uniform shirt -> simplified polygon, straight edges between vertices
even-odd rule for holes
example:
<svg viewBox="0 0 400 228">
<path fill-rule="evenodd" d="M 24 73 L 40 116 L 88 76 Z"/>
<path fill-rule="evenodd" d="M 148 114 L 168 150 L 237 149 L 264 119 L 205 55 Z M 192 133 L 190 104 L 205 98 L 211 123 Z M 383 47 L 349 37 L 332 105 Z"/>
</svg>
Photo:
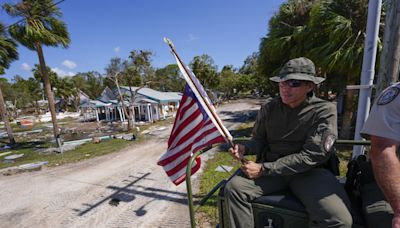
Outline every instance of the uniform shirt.
<svg viewBox="0 0 400 228">
<path fill-rule="evenodd" d="M 313 97 L 307 98 L 299 107 L 291 108 L 283 103 L 279 97 L 270 100 L 262 106 L 259 112 L 254 126 L 252 139 L 245 146 L 246 150 L 246 154 L 257 154 L 257 162 L 263 163 L 264 169 L 264 175 L 289 175 L 303 172 L 324 163 L 329 159 L 331 148 L 337 136 L 337 117 L 336 106 L 332 103 Z"/>
<path fill-rule="evenodd" d="M 369 140 L 369 136 L 372 135 L 391 139 L 396 141 L 400 141 L 400 83 L 397 83 L 384 90 L 381 94 L 376 100 L 370 112 L 370 114 L 361 131 L 361 135 Z"/>
</svg>

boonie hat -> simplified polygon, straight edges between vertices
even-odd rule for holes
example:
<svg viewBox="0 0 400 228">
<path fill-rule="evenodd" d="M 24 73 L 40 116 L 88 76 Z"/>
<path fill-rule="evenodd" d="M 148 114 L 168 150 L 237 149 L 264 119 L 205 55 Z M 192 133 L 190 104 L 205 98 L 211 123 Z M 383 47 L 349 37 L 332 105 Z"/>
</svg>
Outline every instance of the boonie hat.
<svg viewBox="0 0 400 228">
<path fill-rule="evenodd" d="M 309 59 L 304 57 L 294 59 L 290 60 L 284 65 L 280 71 L 278 76 L 272 77 L 271 76 L 270 80 L 276 82 L 280 82 L 289 80 L 294 79 L 298 80 L 311 81 L 315 84 L 318 84 L 325 80 L 325 78 L 314 76 L 316 75 L 314 63 Z"/>
</svg>

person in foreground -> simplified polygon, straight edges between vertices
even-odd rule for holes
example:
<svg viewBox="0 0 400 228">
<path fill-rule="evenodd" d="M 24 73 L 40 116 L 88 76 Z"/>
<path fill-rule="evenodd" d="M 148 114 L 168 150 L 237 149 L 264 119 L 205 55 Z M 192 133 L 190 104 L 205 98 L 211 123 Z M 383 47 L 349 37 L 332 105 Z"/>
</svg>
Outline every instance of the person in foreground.
<svg viewBox="0 0 400 228">
<path fill-rule="evenodd" d="M 281 190 L 290 189 L 294 194 L 304 205 L 309 215 L 310 221 L 310 227 L 352 227 L 352 217 L 349 211 L 350 202 L 344 189 L 330 171 L 322 167 L 328 160 L 332 153 L 332 147 L 337 136 L 337 114 L 335 105 L 314 96 L 313 91 L 317 84 L 321 83 L 325 78 L 316 77 L 314 64 L 311 60 L 302 57 L 288 61 L 283 67 L 278 76 L 270 78 L 274 81 L 279 83 L 279 96 L 266 102 L 259 112 L 254 126 L 251 140 L 246 145 L 236 144 L 230 151 L 231 155 L 242 163 L 242 174 L 234 177 L 226 184 L 224 192 L 226 200 L 226 205 L 231 227 L 254 227 L 253 215 L 251 203 L 255 198 Z M 243 155 L 256 154 L 257 158 L 256 162 L 244 160 Z"/>
<path fill-rule="evenodd" d="M 384 90 L 380 96 L 377 99 L 372 108 L 369 116 L 361 132 L 363 136 L 371 139 L 371 149 L 369 155 L 372 165 L 375 178 L 382 191 L 392 208 L 394 213 L 392 221 L 392 228 L 400 228 L 400 163 L 399 159 L 400 147 L 400 81 Z"/>
</svg>

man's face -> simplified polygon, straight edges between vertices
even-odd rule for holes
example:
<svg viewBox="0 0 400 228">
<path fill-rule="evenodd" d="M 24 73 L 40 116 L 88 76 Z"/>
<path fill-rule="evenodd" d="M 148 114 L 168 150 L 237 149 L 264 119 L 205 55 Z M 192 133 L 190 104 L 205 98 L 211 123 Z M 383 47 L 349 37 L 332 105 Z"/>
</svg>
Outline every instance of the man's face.
<svg viewBox="0 0 400 228">
<path fill-rule="evenodd" d="M 313 90 L 315 85 L 311 82 L 298 80 L 289 80 L 285 81 L 279 82 L 279 88 L 280 96 L 282 100 L 283 103 L 288 105 L 289 107 L 294 108 L 300 105 L 307 97 L 307 93 Z"/>
</svg>

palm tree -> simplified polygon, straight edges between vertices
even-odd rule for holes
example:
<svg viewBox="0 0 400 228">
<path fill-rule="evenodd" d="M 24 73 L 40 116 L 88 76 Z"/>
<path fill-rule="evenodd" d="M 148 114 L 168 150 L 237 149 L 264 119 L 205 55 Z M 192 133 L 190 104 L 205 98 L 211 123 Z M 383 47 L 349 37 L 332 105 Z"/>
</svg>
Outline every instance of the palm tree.
<svg viewBox="0 0 400 228">
<path fill-rule="evenodd" d="M 338 75 L 342 75 L 341 80 L 349 85 L 359 84 L 362 65 L 367 21 L 368 1 L 364 0 L 355 0 L 351 1 L 343 0 L 337 0 L 335 1 L 323 1 L 312 10 L 308 34 L 306 35 L 308 40 L 317 40 L 320 42 L 314 42 L 313 46 L 309 47 L 309 54 L 312 58 L 317 60 L 318 65 L 322 67 L 328 72 Z M 346 90 L 345 108 L 340 135 L 344 138 L 350 138 L 352 132 L 351 127 L 353 116 L 357 105 L 355 99 L 356 91 L 352 90 Z M 378 41 L 378 54 L 382 47 L 380 41 Z M 382 35 L 383 27 L 382 23 L 380 30 Z"/>
<path fill-rule="evenodd" d="M 0 75 L 3 75 L 6 68 L 8 68 L 11 62 L 17 59 L 18 59 L 18 53 L 16 48 L 17 46 L 15 42 L 7 37 L 5 32 L 5 28 L 3 24 L 0 23 Z M 11 128 L 6 107 L 1 88 L 0 89 L 0 112 L 5 125 L 6 130 L 9 138 L 10 144 L 15 144 L 15 140 L 13 134 L 12 128 Z"/>
<path fill-rule="evenodd" d="M 289 0 L 282 4 L 278 12 L 269 22 L 269 33 L 261 41 L 259 49 L 258 64 L 256 79 L 258 82 L 257 89 L 263 93 L 275 94 L 277 90 L 275 83 L 271 83 L 268 78 L 277 74 L 284 63 L 293 58 L 302 56 L 306 56 L 306 46 L 308 42 L 304 42 L 304 39 L 302 35 L 307 29 L 307 23 L 310 17 L 310 12 L 314 2 L 319 0 L 307 1 L 293 0 Z"/>
<path fill-rule="evenodd" d="M 205 88 L 210 89 L 215 89 L 219 83 L 219 80 L 217 72 L 217 67 L 214 63 L 214 61 L 212 57 L 206 54 L 204 54 L 200 56 L 195 56 L 191 62 L 189 64 L 190 67 L 200 82 Z"/>
<path fill-rule="evenodd" d="M 67 48 L 70 42 L 69 35 L 66 24 L 58 19 L 61 17 L 61 13 L 52 0 L 22 0 L 21 2 L 14 4 L 4 4 L 3 8 L 10 16 L 20 18 L 22 19 L 9 27 L 9 32 L 14 39 L 29 49 L 37 52 L 41 72 L 42 72 L 43 85 L 48 101 L 53 124 L 54 137 L 57 139 L 59 136 L 59 130 L 56 117 L 55 104 L 54 96 L 51 90 L 51 86 L 42 48 L 43 45 L 48 46 L 60 46 Z"/>
<path fill-rule="evenodd" d="M 327 74 L 327 79 L 325 83 L 334 83 L 338 88 L 334 88 L 338 91 L 343 91 L 346 84 L 355 84 L 359 82 L 360 73 L 363 56 L 367 18 L 367 12 L 368 0 L 355 0 L 351 1 L 343 0 L 319 0 L 310 1 L 306 4 L 304 1 L 294 0 L 290 0 L 282 5 L 278 14 L 273 17 L 269 23 L 270 27 L 270 31 L 267 37 L 263 38 L 260 45 L 260 51 L 259 66 L 260 75 L 265 75 L 272 76 L 276 74 L 282 64 L 291 58 L 305 56 L 313 60 L 318 67 L 321 74 Z M 351 125 L 355 109 L 355 90 L 346 90 L 345 110 L 342 121 L 342 125 L 340 136 L 348 139 L 351 135 Z M 379 41 L 378 52 L 382 48 Z M 334 85 L 330 84 L 328 88 L 333 88 Z M 383 25 L 381 25 L 381 31 L 383 31 Z"/>
</svg>

